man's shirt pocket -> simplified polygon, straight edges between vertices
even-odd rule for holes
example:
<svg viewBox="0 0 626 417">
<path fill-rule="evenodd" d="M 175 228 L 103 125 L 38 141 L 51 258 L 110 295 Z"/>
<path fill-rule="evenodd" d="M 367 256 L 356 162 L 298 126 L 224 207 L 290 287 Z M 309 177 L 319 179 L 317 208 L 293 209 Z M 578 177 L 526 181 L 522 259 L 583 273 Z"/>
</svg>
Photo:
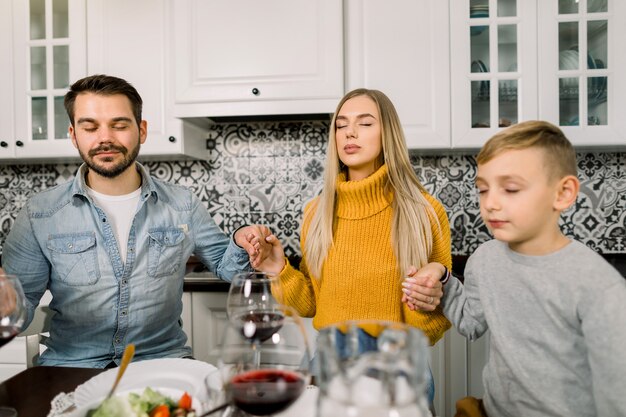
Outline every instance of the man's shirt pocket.
<svg viewBox="0 0 626 417">
<path fill-rule="evenodd" d="M 155 278 L 173 274 L 179 269 L 182 258 L 183 250 L 183 242 L 185 238 L 185 232 L 176 226 L 169 228 L 154 228 L 149 230 L 148 271 L 149 276 Z"/>
<path fill-rule="evenodd" d="M 95 233 L 91 232 L 82 232 L 84 233 L 61 234 L 49 235 L 47 245 L 47 247 L 50 252 L 50 260 L 54 270 L 62 281 L 71 286 L 79 286 L 92 285 L 96 283 L 100 277 L 97 259 L 96 242 Z"/>
</svg>

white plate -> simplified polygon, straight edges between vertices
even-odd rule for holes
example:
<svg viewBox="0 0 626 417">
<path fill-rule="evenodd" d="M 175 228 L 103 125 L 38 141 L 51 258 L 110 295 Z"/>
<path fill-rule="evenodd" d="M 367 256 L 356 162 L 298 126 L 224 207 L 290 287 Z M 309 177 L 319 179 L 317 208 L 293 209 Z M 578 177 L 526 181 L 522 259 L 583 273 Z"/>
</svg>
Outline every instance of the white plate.
<svg viewBox="0 0 626 417">
<path fill-rule="evenodd" d="M 216 369 L 213 365 L 197 360 L 173 358 L 165 358 L 136 362 L 129 364 L 127 369 L 117 388 L 117 392 L 139 391 L 148 386 L 158 391 L 164 391 L 175 390 L 181 393 L 185 391 L 200 402 L 207 401 L 207 394 L 203 379 L 212 371 Z M 106 396 L 112 385 L 118 372 L 117 368 L 106 371 L 94 377 L 77 387 L 74 393 L 75 404 L 79 408 L 92 405 Z"/>
</svg>

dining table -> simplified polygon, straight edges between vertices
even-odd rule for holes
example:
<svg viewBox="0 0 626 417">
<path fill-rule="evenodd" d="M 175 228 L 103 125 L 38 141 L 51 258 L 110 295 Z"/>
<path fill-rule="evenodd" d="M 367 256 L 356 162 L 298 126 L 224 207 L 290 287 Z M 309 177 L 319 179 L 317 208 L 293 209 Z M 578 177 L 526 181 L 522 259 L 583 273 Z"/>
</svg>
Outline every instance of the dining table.
<svg viewBox="0 0 626 417">
<path fill-rule="evenodd" d="M 0 383 L 0 406 L 8 406 L 16 409 L 19 417 L 46 417 L 50 410 L 52 400 L 60 393 L 71 393 L 81 384 L 104 371 L 103 369 L 39 366 L 35 366 L 27 369 Z"/>
</svg>

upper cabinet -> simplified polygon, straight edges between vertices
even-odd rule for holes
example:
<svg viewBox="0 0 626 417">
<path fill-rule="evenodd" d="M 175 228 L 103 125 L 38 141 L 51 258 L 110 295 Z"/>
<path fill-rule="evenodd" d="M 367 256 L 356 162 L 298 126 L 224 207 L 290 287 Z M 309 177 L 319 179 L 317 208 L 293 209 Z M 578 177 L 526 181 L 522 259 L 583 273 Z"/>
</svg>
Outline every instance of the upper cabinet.
<svg viewBox="0 0 626 417">
<path fill-rule="evenodd" d="M 618 0 L 462 0 L 451 7 L 452 91 L 452 147 L 457 148 L 477 148 L 501 128 L 526 120 L 543 119 L 560 126 L 573 144 L 581 147 L 626 145 L 626 119 L 620 116 L 626 109 L 626 78 L 617 76 L 626 72 L 626 54 L 621 53 L 617 42 L 626 35 L 626 27 L 617 23 L 626 19 L 626 3 Z"/>
<path fill-rule="evenodd" d="M 0 160 L 13 159 L 15 154 L 14 112 L 13 99 L 13 66 L 4 64 L 2 71 L 2 75 L 0 78 Z M 11 57 L 13 48 L 12 37 L 12 0 L 0 0 L 0 56 L 5 57 L 4 62 L 7 62 L 6 57 Z"/>
<path fill-rule="evenodd" d="M 344 92 L 343 81 L 343 17 L 341 0 L 266 0 L 261 2 L 252 0 L 170 0 L 170 28 L 172 37 L 170 67 L 170 78 L 173 90 L 174 116 L 189 117 L 331 113 Z"/>
<path fill-rule="evenodd" d="M 557 0 L 546 2 L 538 2 L 539 54 L 542 69 L 539 73 L 540 114 L 546 119 L 560 125 L 568 137 L 577 145 L 596 146 L 626 145 L 626 71 L 626 54 L 622 43 L 626 36 L 626 2 L 622 0 Z"/>
<path fill-rule="evenodd" d="M 448 2 L 436 0 L 395 0 L 391 3 L 384 0 L 345 0 L 346 91 L 361 87 L 377 89 L 385 93 L 394 104 L 399 115 L 409 148 L 418 149 L 450 148 L 450 82 Z"/>
<path fill-rule="evenodd" d="M 68 137 L 68 120 L 63 103 L 63 99 L 71 80 L 84 76 L 86 67 L 85 24 L 85 2 L 81 0 L 13 0 L 8 16 L 12 16 L 10 40 L 12 36 L 12 50 L 8 51 L 12 63 L 13 97 L 12 105 L 14 128 L 9 148 L 13 147 L 12 157 L 23 159 L 44 158 L 62 158 L 76 156 L 76 151 Z M 6 39 L 2 39 L 2 52 L 7 53 Z M 6 15 L 2 13 L 2 19 L 6 19 Z M 11 80 L 11 70 L 7 72 Z"/>
<path fill-rule="evenodd" d="M 166 45 L 171 34 L 168 30 L 168 4 L 166 0 L 89 0 L 87 4 L 88 40 L 88 74 L 102 73 L 123 78 L 132 84 L 143 98 L 143 109 L 142 118 L 147 121 L 148 131 L 147 141 L 141 146 L 140 159 L 157 158 L 168 156 L 201 158 L 207 154 L 205 143 L 207 128 L 173 117 L 173 100 L 167 89 L 167 78 L 166 63 L 171 61 Z"/>
</svg>

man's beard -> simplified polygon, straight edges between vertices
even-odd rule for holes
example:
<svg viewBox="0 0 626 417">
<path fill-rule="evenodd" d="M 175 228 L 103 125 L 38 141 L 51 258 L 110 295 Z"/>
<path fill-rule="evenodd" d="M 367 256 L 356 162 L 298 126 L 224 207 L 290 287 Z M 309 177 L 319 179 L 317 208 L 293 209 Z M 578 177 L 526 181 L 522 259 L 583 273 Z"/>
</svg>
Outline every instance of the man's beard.
<svg viewBox="0 0 626 417">
<path fill-rule="evenodd" d="M 130 166 L 134 163 L 138 155 L 140 147 L 139 138 L 136 146 L 129 151 L 129 150 L 121 145 L 105 144 L 89 151 L 87 156 L 79 149 L 79 154 L 89 169 L 101 176 L 108 178 L 114 178 L 121 174 Z M 107 168 L 96 163 L 93 158 L 100 152 L 106 152 L 112 150 L 119 152 L 123 155 L 123 159 L 116 165 Z M 104 162 L 109 162 L 113 159 L 112 158 L 104 158 Z"/>
</svg>

